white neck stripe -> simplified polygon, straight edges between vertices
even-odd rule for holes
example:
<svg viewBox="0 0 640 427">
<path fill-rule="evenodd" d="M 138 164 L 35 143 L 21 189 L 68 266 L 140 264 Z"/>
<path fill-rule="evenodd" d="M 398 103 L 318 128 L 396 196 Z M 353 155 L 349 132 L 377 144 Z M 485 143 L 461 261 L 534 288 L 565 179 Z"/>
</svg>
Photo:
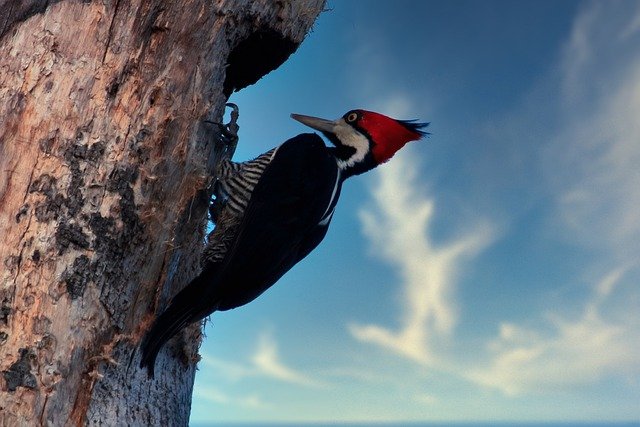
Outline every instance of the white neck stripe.
<svg viewBox="0 0 640 427">
<path fill-rule="evenodd" d="M 351 126 L 344 122 L 344 119 L 341 119 L 335 127 L 335 136 L 338 138 L 342 145 L 355 149 L 354 154 L 346 160 L 338 159 L 337 162 L 339 169 L 344 170 L 354 166 L 354 165 L 363 161 L 370 149 L 368 139 L 361 133 Z"/>
</svg>

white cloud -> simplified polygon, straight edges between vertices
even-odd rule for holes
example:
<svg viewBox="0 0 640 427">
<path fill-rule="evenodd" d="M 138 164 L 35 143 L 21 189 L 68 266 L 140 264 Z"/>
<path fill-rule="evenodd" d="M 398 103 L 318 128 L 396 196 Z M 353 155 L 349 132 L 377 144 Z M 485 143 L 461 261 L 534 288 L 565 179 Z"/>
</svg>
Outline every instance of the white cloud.
<svg viewBox="0 0 640 427">
<path fill-rule="evenodd" d="M 258 349 L 252 359 L 253 364 L 260 374 L 285 382 L 304 386 L 317 387 L 322 387 L 323 384 L 296 370 L 285 365 L 280 359 L 277 344 L 273 339 L 271 335 L 265 333 L 260 338 Z"/>
<path fill-rule="evenodd" d="M 561 64 L 564 79 L 563 82 L 564 96 L 573 99 L 582 91 L 582 86 L 580 80 L 580 75 L 583 68 L 589 61 L 593 60 L 594 53 L 591 38 L 592 28 L 600 22 L 598 20 L 600 11 L 604 6 L 600 4 L 594 3 L 591 7 L 583 10 L 576 20 L 569 39 L 565 46 Z"/>
<path fill-rule="evenodd" d="M 576 123 L 561 133 L 551 154 L 556 160 L 551 163 L 562 162 L 570 168 L 562 173 L 563 182 L 559 184 L 558 210 L 564 222 L 580 241 L 597 245 L 605 244 L 608 249 L 627 252 L 632 249 L 640 249 L 640 215 L 637 208 L 640 204 L 640 175 L 638 167 L 640 163 L 640 116 L 640 63 L 627 74 L 626 80 L 609 101 L 603 101 L 591 120 L 582 121 L 576 118 Z"/>
<path fill-rule="evenodd" d="M 476 230 L 445 245 L 435 245 L 428 233 L 434 214 L 434 200 L 425 196 L 416 181 L 417 168 L 406 149 L 395 156 L 393 160 L 376 171 L 376 182 L 372 188 L 373 204 L 359 213 L 365 234 L 372 244 L 373 252 L 397 268 L 402 281 L 403 297 L 401 328 L 396 331 L 374 324 L 365 325 L 351 324 L 349 329 L 353 336 L 359 340 L 376 344 L 421 363 L 430 364 L 435 361 L 434 346 L 435 339 L 450 334 L 457 320 L 452 295 L 452 289 L 463 259 L 476 253 L 489 242 L 493 234 L 488 226 L 479 226 Z"/>
<path fill-rule="evenodd" d="M 631 262 L 640 250 L 640 160 L 640 59 L 640 6 L 632 14 L 624 8 L 606 7 L 601 3 L 590 3 L 576 19 L 570 41 L 562 52 L 562 98 L 557 108 L 557 115 L 561 119 L 543 159 L 543 168 L 556 200 L 558 224 L 563 235 L 582 244 L 607 251 L 615 256 L 615 262 Z"/>
<path fill-rule="evenodd" d="M 536 90 L 547 97 L 545 111 L 556 111 L 554 127 L 549 130 L 550 137 L 542 156 L 538 157 L 546 180 L 531 186 L 546 185 L 554 205 L 552 233 L 597 250 L 601 255 L 588 270 L 601 271 L 611 265 L 625 265 L 607 273 L 594 285 L 588 301 L 576 309 L 576 305 L 548 314 L 542 325 L 524 326 L 508 319 L 500 323 L 499 336 L 487 344 L 488 364 L 470 368 L 453 362 L 448 365 L 448 371 L 510 394 L 529 393 L 592 383 L 606 376 L 639 371 L 640 335 L 636 332 L 640 317 L 634 313 L 620 314 L 620 307 L 614 307 L 615 317 L 603 314 L 603 305 L 614 304 L 616 287 L 624 275 L 637 264 L 640 247 L 640 74 L 639 6 L 631 13 L 594 2 L 586 5 L 577 16 L 568 41 L 562 50 L 559 65 Z M 423 364 L 432 365 L 443 359 L 436 346 L 453 332 L 457 318 L 453 290 L 457 273 L 465 260 L 477 253 L 492 239 L 494 232 L 488 226 L 479 226 L 476 230 L 445 245 L 435 245 L 429 233 L 435 210 L 434 200 L 417 187 L 415 165 L 406 152 L 402 152 L 376 173 L 377 182 L 372 191 L 374 204 L 360 213 L 365 233 L 377 254 L 397 268 L 402 279 L 403 303 L 399 329 L 395 330 L 376 324 L 351 324 L 348 329 L 356 339 L 381 346 Z M 516 122 L 526 125 L 516 131 L 525 135 L 528 127 L 539 125 L 536 118 L 527 115 L 541 108 L 539 104 L 533 108 L 526 104 Z M 394 96 L 392 102 L 384 102 L 391 114 L 406 115 L 411 106 L 406 97 Z M 543 97 L 535 94 L 527 99 L 540 102 Z M 549 91 L 558 86 L 561 91 Z"/>
<path fill-rule="evenodd" d="M 231 402 L 231 398 L 220 390 L 216 388 L 210 387 L 205 387 L 196 385 L 193 392 L 194 396 L 203 400 L 214 403 L 221 404 L 227 404 Z"/>
<path fill-rule="evenodd" d="M 196 385 L 194 388 L 194 397 L 207 402 L 228 406 L 229 405 L 237 406 L 248 409 L 254 409 L 262 410 L 271 409 L 272 405 L 266 402 L 259 396 L 255 394 L 251 394 L 247 396 L 234 396 L 226 393 L 216 388 L 207 386 Z"/>
<path fill-rule="evenodd" d="M 281 359 L 278 349 L 277 343 L 269 332 L 264 332 L 259 339 L 257 348 L 249 363 L 244 363 L 220 359 L 203 352 L 201 355 L 201 362 L 209 368 L 214 369 L 229 380 L 235 382 L 246 378 L 255 377 L 265 377 L 287 383 L 308 387 L 326 387 L 325 384 L 312 378 L 293 368 L 286 365 Z"/>
<path fill-rule="evenodd" d="M 269 403 L 265 402 L 260 396 L 253 394 L 240 398 L 239 401 L 240 405 L 247 408 L 254 409 L 264 410 L 268 409 L 272 409 L 274 407 Z"/>
<path fill-rule="evenodd" d="M 640 4 L 637 3 L 635 4 L 636 8 L 635 13 L 628 15 L 633 17 L 628 21 L 627 25 L 623 27 L 619 33 L 618 40 L 621 41 L 625 41 L 640 32 Z"/>
<path fill-rule="evenodd" d="M 637 357 L 640 352 L 640 334 L 638 330 L 639 319 L 635 312 L 614 321 L 602 313 L 602 307 L 624 275 L 624 269 L 615 269 L 593 286 L 591 296 L 578 317 L 571 319 L 560 313 L 547 314 L 545 324 L 537 328 L 520 326 L 506 321 L 500 325 L 499 336 L 489 343 L 488 350 L 493 356 L 489 366 L 473 369 L 467 373 L 468 378 L 482 385 L 498 389 L 509 395 L 553 391 L 595 382 L 607 375 L 636 375 L 640 373 L 640 361 Z"/>
<path fill-rule="evenodd" d="M 384 102 L 374 102 L 370 108 L 374 110 L 398 119 L 411 119 L 415 113 L 412 109 L 412 104 L 406 95 L 400 92 L 390 94 L 384 98 Z"/>
<path fill-rule="evenodd" d="M 200 354 L 202 364 L 219 372 L 228 379 L 235 382 L 244 378 L 254 376 L 258 373 L 254 367 L 236 362 L 226 361 L 213 356 L 203 351 Z"/>
<path fill-rule="evenodd" d="M 549 92 L 545 112 L 553 112 L 555 122 L 541 160 L 541 167 L 547 179 L 543 182 L 552 198 L 553 210 L 549 220 L 555 225 L 546 231 L 552 239 L 559 236 L 598 254 L 582 271 L 606 271 L 592 287 L 585 303 L 576 306 L 576 300 L 568 301 L 567 310 L 549 312 L 541 324 L 530 318 L 526 327 L 510 320 L 501 322 L 498 336 L 487 344 L 490 363 L 469 370 L 465 375 L 474 381 L 512 395 L 568 389 L 595 383 L 601 379 L 640 373 L 640 313 L 628 309 L 618 289 L 624 278 L 628 284 L 638 280 L 632 269 L 638 265 L 637 255 L 640 251 L 640 80 L 640 6 L 632 13 L 624 7 L 610 7 L 596 1 L 585 5 L 576 18 L 568 41 L 562 50 L 557 73 L 550 73 L 530 99 L 539 102 L 544 91 L 559 84 L 560 92 Z M 517 131 L 525 136 L 537 118 L 526 116 L 541 106 L 524 105 L 519 117 L 526 125 Z M 626 295 L 638 298 L 638 288 L 626 286 Z M 612 270 L 610 265 L 623 265 Z"/>
</svg>

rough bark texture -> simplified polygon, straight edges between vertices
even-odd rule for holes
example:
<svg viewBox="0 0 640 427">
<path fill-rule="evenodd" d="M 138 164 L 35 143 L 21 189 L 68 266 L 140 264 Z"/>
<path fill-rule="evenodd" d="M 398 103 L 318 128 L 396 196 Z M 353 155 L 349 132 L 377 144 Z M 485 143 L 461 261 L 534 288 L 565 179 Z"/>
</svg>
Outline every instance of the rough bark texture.
<svg viewBox="0 0 640 427">
<path fill-rule="evenodd" d="M 270 0 L 165 1 L 157 0 L 105 1 L 0 0 L 0 425 L 183 425 L 187 424 L 201 328 L 194 326 L 173 340 L 158 356 L 155 381 L 149 380 L 129 357 L 155 314 L 195 274 L 202 245 L 211 167 L 219 153 L 211 127 L 202 120 L 220 121 L 227 95 L 253 82 L 282 63 L 296 49 L 323 6 L 323 0 L 286 1 Z"/>
</svg>

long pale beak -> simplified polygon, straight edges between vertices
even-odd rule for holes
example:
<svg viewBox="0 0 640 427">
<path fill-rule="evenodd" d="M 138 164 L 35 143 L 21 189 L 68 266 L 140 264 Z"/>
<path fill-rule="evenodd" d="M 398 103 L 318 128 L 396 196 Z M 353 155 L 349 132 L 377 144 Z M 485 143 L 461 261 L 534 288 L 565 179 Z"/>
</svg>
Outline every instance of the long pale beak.
<svg viewBox="0 0 640 427">
<path fill-rule="evenodd" d="M 333 134 L 335 132 L 336 122 L 334 121 L 324 119 L 315 117 L 297 114 L 291 114 L 291 118 L 300 122 L 307 126 L 319 131 Z"/>
</svg>

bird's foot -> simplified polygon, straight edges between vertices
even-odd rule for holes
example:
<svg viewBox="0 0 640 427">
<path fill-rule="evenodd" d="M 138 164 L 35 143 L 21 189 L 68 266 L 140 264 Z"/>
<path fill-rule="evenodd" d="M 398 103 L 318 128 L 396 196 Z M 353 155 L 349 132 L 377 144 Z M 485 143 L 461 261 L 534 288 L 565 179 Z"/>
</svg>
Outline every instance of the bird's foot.
<svg viewBox="0 0 640 427">
<path fill-rule="evenodd" d="M 224 106 L 231 108 L 230 121 L 226 124 L 209 120 L 205 120 L 203 123 L 216 126 L 217 130 L 215 133 L 216 138 L 220 144 L 224 147 L 223 152 L 223 157 L 231 158 L 237 145 L 239 139 L 238 134 L 239 127 L 237 123 L 239 115 L 239 109 L 237 105 L 233 103 L 228 103 Z"/>
<path fill-rule="evenodd" d="M 232 111 L 230 114 L 230 122 L 222 126 L 222 131 L 225 136 L 230 142 L 233 141 L 233 144 L 237 144 L 238 138 L 238 134 L 239 126 L 237 123 L 239 116 L 239 109 L 237 105 L 233 103 L 228 103 L 224 105 L 232 109 Z"/>
</svg>

